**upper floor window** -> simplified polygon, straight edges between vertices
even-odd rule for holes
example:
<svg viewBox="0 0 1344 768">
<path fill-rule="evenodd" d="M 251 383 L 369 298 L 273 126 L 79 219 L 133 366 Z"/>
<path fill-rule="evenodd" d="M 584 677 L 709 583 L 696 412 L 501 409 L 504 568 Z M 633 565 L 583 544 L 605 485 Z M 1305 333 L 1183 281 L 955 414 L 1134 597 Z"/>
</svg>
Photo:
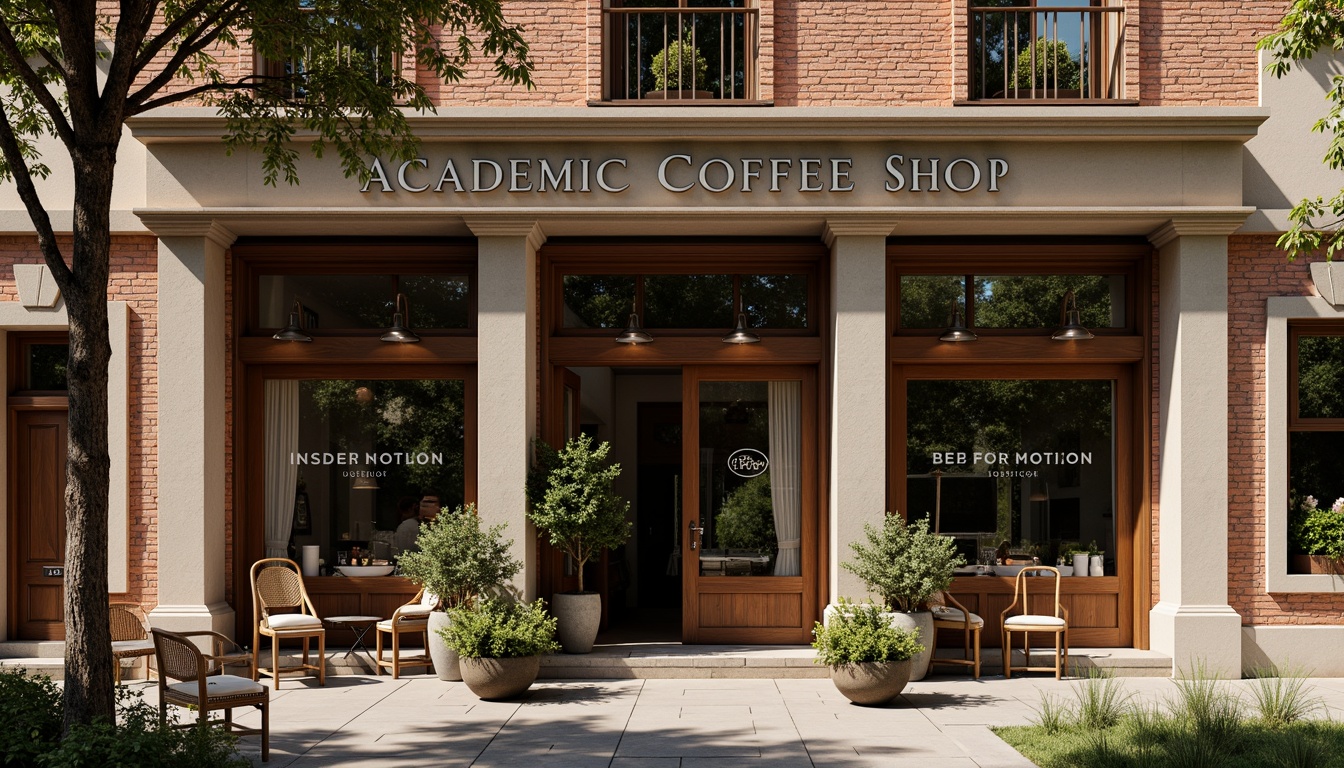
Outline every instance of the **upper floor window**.
<svg viewBox="0 0 1344 768">
<path fill-rule="evenodd" d="M 294 46 L 270 55 L 259 51 L 255 63 L 258 87 L 278 90 L 282 98 L 300 101 L 308 96 L 308 79 L 334 67 L 347 67 L 373 74 L 381 85 L 390 86 L 400 66 L 399 56 L 389 54 L 377 42 L 376 37 L 356 22 L 338 24 L 336 17 L 318 17 L 315 0 L 298 0 L 298 12 L 279 23 L 299 25 L 321 23 L 328 33 L 319 37 L 326 43 L 319 46 Z"/>
<path fill-rule="evenodd" d="M 757 98 L 758 9 L 749 7 L 749 0 L 612 0 L 610 7 L 604 8 L 604 71 L 607 79 L 604 95 L 609 101 L 640 101 L 659 105 L 721 101 L 749 101 Z"/>
<path fill-rule="evenodd" d="M 1124 98 L 1125 8 L 1108 0 L 980 0 L 972 2 L 968 12 L 969 66 L 969 98 L 975 101 L 1024 101 L 1119 100 Z"/>
</svg>

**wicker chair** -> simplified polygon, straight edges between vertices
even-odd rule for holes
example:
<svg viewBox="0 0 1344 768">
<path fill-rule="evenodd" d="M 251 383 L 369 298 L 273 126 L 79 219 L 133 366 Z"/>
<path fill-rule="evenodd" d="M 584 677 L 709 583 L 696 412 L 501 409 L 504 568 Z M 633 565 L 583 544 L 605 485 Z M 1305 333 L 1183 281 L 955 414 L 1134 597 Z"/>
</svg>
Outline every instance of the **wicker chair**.
<svg viewBox="0 0 1344 768">
<path fill-rule="evenodd" d="M 214 632 L 202 631 L 181 634 L 152 629 L 156 661 L 159 671 L 158 691 L 161 726 L 167 724 L 167 704 L 196 709 L 198 722 L 179 724 L 179 728 L 203 726 L 210 724 L 222 724 L 226 730 L 243 735 L 261 735 L 262 762 L 269 761 L 269 691 L 264 685 L 246 678 L 232 675 L 210 675 L 211 664 L 192 641 L 193 637 L 211 637 L 216 642 L 227 642 L 227 638 Z M 251 705 L 261 711 L 261 725 L 260 729 L 241 726 L 232 721 L 232 708 Z M 223 721 L 211 721 L 209 712 L 223 709 Z"/>
<path fill-rule="evenodd" d="M 984 619 L 970 611 L 948 592 L 940 593 L 942 603 L 932 606 L 935 634 L 940 629 L 944 629 L 963 632 L 964 651 L 962 658 L 933 657 L 930 663 L 934 665 L 948 665 L 970 667 L 975 680 L 980 676 L 981 646 L 981 632 L 984 626 Z"/>
<path fill-rule="evenodd" d="M 254 606 L 254 629 L 251 668 L 252 680 L 258 680 L 261 673 L 272 675 L 275 690 L 280 688 L 281 673 L 307 670 L 317 672 L 320 685 L 325 685 L 325 628 L 306 592 L 297 562 L 284 558 L 266 558 L 255 562 L 250 571 Z M 299 665 L 281 668 L 279 664 L 279 641 L 290 638 L 303 639 L 303 662 Z M 271 637 L 272 655 L 272 667 L 268 670 L 259 667 L 260 641 L 261 636 Z M 316 664 L 310 663 L 310 641 L 313 637 L 318 640 L 318 658 Z M 294 612 L 277 612 L 276 609 L 288 609 Z"/>
<path fill-rule="evenodd" d="M 1053 671 L 1057 679 L 1061 679 L 1068 666 L 1068 631 L 1067 612 L 1060 599 L 1060 573 L 1056 568 L 1045 566 L 1033 566 L 1021 570 L 1015 578 L 1013 603 L 1001 613 L 1004 674 L 1009 679 L 1013 671 Z M 1055 637 L 1054 667 L 1030 667 L 1030 646 L 1029 637 L 1032 632 L 1044 632 L 1053 633 Z M 1047 615 L 1030 613 L 1032 603 L 1027 588 L 1029 581 L 1053 586 L 1053 612 Z M 1011 665 L 1011 635 L 1014 631 L 1023 633 L 1024 665 L 1019 667 Z M 1020 605 L 1021 614 L 1008 616 Z M 1051 578 L 1040 578 L 1048 574 Z"/>
<path fill-rule="evenodd" d="M 421 589 L 412 600 L 397 608 L 391 618 L 377 623 L 375 673 L 379 675 L 384 667 L 391 668 L 394 681 L 399 678 L 401 666 L 424 666 L 428 672 L 433 668 L 428 651 L 428 615 L 439 602 L 438 597 Z M 401 653 L 400 638 L 402 634 L 417 634 L 422 636 L 424 644 L 422 653 L 403 657 Z M 392 655 L 390 659 L 384 659 L 384 633 L 391 635 Z"/>
<path fill-rule="evenodd" d="M 152 670 L 148 659 L 155 655 L 155 646 L 147 628 L 140 605 L 135 603 L 111 603 L 109 607 L 110 631 L 114 664 L 114 678 L 116 686 L 122 683 L 122 660 L 144 658 L 147 681 Z"/>
</svg>

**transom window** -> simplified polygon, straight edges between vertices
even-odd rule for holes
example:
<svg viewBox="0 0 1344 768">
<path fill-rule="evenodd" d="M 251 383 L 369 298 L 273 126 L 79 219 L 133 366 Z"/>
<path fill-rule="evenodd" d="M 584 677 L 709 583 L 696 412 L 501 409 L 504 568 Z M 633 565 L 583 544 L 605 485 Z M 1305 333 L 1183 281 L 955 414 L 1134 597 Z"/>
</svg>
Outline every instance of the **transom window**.
<svg viewBox="0 0 1344 768">
<path fill-rule="evenodd" d="M 670 274 L 648 275 L 570 274 L 563 275 L 564 329 L 593 328 L 612 329 L 625 327 L 631 312 L 641 315 L 643 327 L 651 329 L 721 329 L 733 327 L 738 306 L 750 327 L 764 329 L 806 330 L 810 328 L 810 280 L 808 274 L 784 273 L 755 273 L 751 274 Z"/>
<path fill-rule="evenodd" d="M 1050 329 L 1061 325 L 1061 303 L 1068 292 L 1073 291 L 1083 326 L 1096 330 L 1132 328 L 1128 296 L 1128 281 L 1126 274 L 919 274 L 900 276 L 898 330 L 916 332 L 940 331 L 949 327 L 953 305 L 959 310 L 967 327 L 972 329 L 1009 332 Z"/>
</svg>

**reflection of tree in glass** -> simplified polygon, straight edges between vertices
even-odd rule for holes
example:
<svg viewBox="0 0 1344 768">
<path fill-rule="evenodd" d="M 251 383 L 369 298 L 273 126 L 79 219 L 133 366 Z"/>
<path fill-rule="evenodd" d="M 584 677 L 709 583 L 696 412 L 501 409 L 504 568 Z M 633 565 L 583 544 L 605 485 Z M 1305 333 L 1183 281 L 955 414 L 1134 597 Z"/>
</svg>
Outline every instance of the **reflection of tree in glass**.
<svg viewBox="0 0 1344 768">
<path fill-rule="evenodd" d="M 907 275 L 901 277 L 900 322 L 902 328 L 948 328 L 951 302 L 956 301 L 965 310 L 964 277 L 959 275 Z"/>
<path fill-rule="evenodd" d="M 1059 326 L 1061 301 L 1068 290 L 1074 290 L 1083 325 L 1092 328 L 1112 327 L 1111 281 L 1104 275 L 1020 275 L 1016 276 L 976 276 L 975 281 L 975 298 L 974 325 L 979 328 L 1051 328 Z"/>
<path fill-rule="evenodd" d="M 808 282 L 806 275 L 792 274 L 767 274 L 763 275 L 742 275 L 740 291 L 749 326 L 753 328 L 807 328 Z"/>
<path fill-rule="evenodd" d="M 566 312 L 565 327 L 623 328 L 634 307 L 636 277 L 628 275 L 565 275 L 563 279 L 563 292 Z"/>
<path fill-rule="evenodd" d="M 1036 40 L 1034 52 L 1030 47 L 1020 50 L 1015 65 L 1015 84 L 1020 89 L 1042 89 L 1050 91 L 1057 89 L 1079 89 L 1079 64 L 1063 41 L 1051 40 L 1043 36 Z M 1034 77 L 1032 68 L 1033 54 L 1035 63 Z"/>
<path fill-rule="evenodd" d="M 398 285 L 401 292 L 405 293 L 410 304 L 410 321 L 412 329 L 456 329 L 469 327 L 468 281 L 465 277 L 444 275 L 404 275 L 399 277 Z M 388 326 L 392 319 L 388 316 L 378 327 Z"/>
<path fill-rule="evenodd" d="M 1301 336 L 1298 345 L 1298 415 L 1307 418 L 1344 418 L 1344 399 L 1340 398 L 1344 390 L 1344 336 Z"/>
<path fill-rule="evenodd" d="M 442 508 L 451 509 L 463 502 L 465 485 L 464 470 L 465 429 L 464 410 L 464 383 L 460 380 L 326 380 L 301 382 L 326 421 L 332 427 L 334 448 L 361 452 L 372 451 L 398 454 L 441 453 L 444 463 L 423 465 L 381 464 L 370 469 L 388 472 L 379 482 L 380 486 L 398 492 L 379 494 L 379 519 L 396 521 L 397 494 L 413 494 L 426 487 L 440 489 L 444 495 Z M 365 406 L 356 391 L 365 387 L 373 393 L 373 400 Z M 361 440 L 370 435 L 372 439 L 372 450 Z"/>
<path fill-rule="evenodd" d="M 318 311 L 322 328 L 385 328 L 391 325 L 397 291 L 405 293 L 410 304 L 409 326 L 413 329 L 468 328 L 468 282 L 464 276 L 444 275 L 302 275 L 284 277 L 287 289 L 310 309 Z"/>
<path fill-rule="evenodd" d="M 732 275 L 657 275 L 644 277 L 644 321 L 647 328 L 733 328 Z"/>
<path fill-rule="evenodd" d="M 750 479 L 735 490 L 728 496 L 715 520 L 716 544 L 721 548 L 752 550 L 773 556 L 777 548 L 777 538 L 773 518 L 773 507 L 769 477 L 767 473 Z"/>
</svg>

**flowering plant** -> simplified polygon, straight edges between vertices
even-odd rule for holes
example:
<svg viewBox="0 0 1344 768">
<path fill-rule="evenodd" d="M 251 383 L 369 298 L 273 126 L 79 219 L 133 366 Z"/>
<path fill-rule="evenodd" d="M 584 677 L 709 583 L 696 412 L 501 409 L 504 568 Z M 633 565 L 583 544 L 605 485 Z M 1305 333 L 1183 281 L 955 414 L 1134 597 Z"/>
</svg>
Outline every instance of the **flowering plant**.
<svg viewBox="0 0 1344 768">
<path fill-rule="evenodd" d="M 1303 553 L 1309 555 L 1318 555 L 1338 559 L 1344 559 L 1344 497 L 1339 498 L 1328 508 L 1320 508 L 1315 497 L 1307 495 L 1300 504 L 1298 513 L 1290 524 L 1290 536 L 1292 544 Z"/>
</svg>

